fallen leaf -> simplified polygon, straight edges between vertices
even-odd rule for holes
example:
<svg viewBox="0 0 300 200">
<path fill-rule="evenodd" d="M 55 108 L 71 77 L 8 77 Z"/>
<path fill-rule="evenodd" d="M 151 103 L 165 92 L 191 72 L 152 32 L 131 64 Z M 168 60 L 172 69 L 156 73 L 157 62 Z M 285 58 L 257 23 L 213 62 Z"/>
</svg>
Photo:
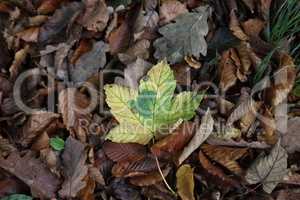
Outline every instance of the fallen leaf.
<svg viewBox="0 0 300 200">
<path fill-rule="evenodd" d="M 64 177 L 65 178 L 60 191 L 59 192 L 60 197 L 65 198 L 73 198 L 77 196 L 78 192 L 84 188 L 86 186 L 87 182 L 84 180 L 88 173 L 88 168 L 86 164 L 85 164 L 87 157 L 85 149 L 85 145 L 74 139 L 70 135 L 66 141 L 64 151 L 62 155 L 64 169 L 63 167 Z"/>
<path fill-rule="evenodd" d="M 288 124 L 287 127 L 288 127 L 287 132 L 282 134 L 282 146 L 290 153 L 299 152 L 300 150 L 300 142 L 299 144 L 300 138 L 299 130 L 300 126 L 300 117 L 296 117 L 288 120 Z"/>
<path fill-rule="evenodd" d="M 264 108 L 264 110 L 263 115 L 264 119 L 261 124 L 264 130 L 263 129 L 262 136 L 264 141 L 268 144 L 273 145 L 276 143 L 277 143 L 278 138 L 276 132 L 275 133 L 276 124 L 273 113 L 272 113 L 270 109 L 266 108 Z"/>
<path fill-rule="evenodd" d="M 298 191 L 294 191 L 291 189 L 292 190 L 286 189 L 288 190 L 280 190 L 278 195 L 276 199 L 277 200 L 295 200 L 300 199 L 300 193 Z"/>
<path fill-rule="evenodd" d="M 145 60 L 149 58 L 149 54 L 150 42 L 147 40 L 143 39 L 138 41 L 128 48 L 125 52 L 117 54 L 121 62 L 125 64 L 129 64 L 132 63 L 138 59 L 142 59 Z"/>
<path fill-rule="evenodd" d="M 240 119 L 240 123 L 241 131 L 244 133 L 246 133 L 251 126 L 255 121 L 257 116 L 256 116 L 258 111 L 262 104 L 262 102 L 257 102 L 253 101 L 253 105 L 248 112 L 244 114 L 244 116 Z"/>
<path fill-rule="evenodd" d="M 272 149 L 269 155 L 265 156 L 259 156 L 249 168 L 245 177 L 247 181 L 249 184 L 253 184 L 262 183 L 264 191 L 268 193 L 271 193 L 277 185 L 283 178 L 287 172 L 287 160 L 288 156 L 286 150 L 280 146 L 280 142 L 278 142 Z"/>
<path fill-rule="evenodd" d="M 143 187 L 142 189 L 142 193 L 145 197 L 150 199 L 153 198 L 159 200 L 172 200 L 176 199 L 176 197 L 162 186 L 158 184 L 147 187 Z"/>
<path fill-rule="evenodd" d="M 175 19 L 178 16 L 182 14 L 188 13 L 188 8 L 187 10 L 186 5 L 176 0 L 167 0 L 169 1 L 164 1 L 160 7 L 159 10 L 160 24 L 163 25 L 168 23 Z"/>
<path fill-rule="evenodd" d="M 109 18 L 109 14 L 108 9 L 106 5 L 105 0 L 84 0 L 85 6 L 85 11 L 83 15 L 80 19 L 79 21 L 83 26 L 87 28 L 87 30 L 98 32 L 104 30 L 108 22 Z"/>
<path fill-rule="evenodd" d="M 230 22 L 229 27 L 233 34 L 235 36 L 239 39 L 243 41 L 245 41 L 249 39 L 249 38 L 242 29 L 239 22 L 235 12 L 235 10 L 231 10 L 230 15 Z"/>
<path fill-rule="evenodd" d="M 21 136 L 19 142 L 24 146 L 28 146 L 34 139 L 45 131 L 54 121 L 60 117 L 60 115 L 56 113 L 40 111 L 41 112 L 36 112 L 31 114 L 27 121 L 21 129 Z"/>
<path fill-rule="evenodd" d="M 103 146 L 103 149 L 108 158 L 114 161 L 114 162 L 131 161 L 135 161 L 143 159 L 146 155 L 146 148 L 142 145 L 134 143 L 121 143 L 105 142 Z"/>
<path fill-rule="evenodd" d="M 122 79 L 118 77 L 118 80 L 116 77 L 115 83 L 129 87 L 129 88 L 138 89 L 138 84 L 141 78 L 145 75 L 147 71 L 151 68 L 152 64 L 142 59 L 138 58 L 137 57 L 136 61 L 128 65 L 127 66 L 124 70 L 124 79 Z"/>
<path fill-rule="evenodd" d="M 17 33 L 16 36 L 21 39 L 27 42 L 37 42 L 38 40 L 39 32 L 40 28 L 38 27 L 31 27 L 29 28 L 24 30 Z"/>
<path fill-rule="evenodd" d="M 254 0 L 242 0 L 245 4 L 250 10 L 253 14 L 254 13 L 255 5 L 255 4 Z"/>
<path fill-rule="evenodd" d="M 272 1 L 273 0 L 260 0 L 261 6 L 261 11 L 265 20 L 269 19 L 269 14 Z"/>
<path fill-rule="evenodd" d="M 157 171 L 155 172 L 151 172 L 145 175 L 139 176 L 137 176 L 130 178 L 130 183 L 137 186 L 143 187 L 153 185 L 157 183 L 162 181 L 163 179 L 161 174 Z M 162 169 L 162 173 L 164 176 L 165 177 L 169 174 L 170 170 L 170 167 L 163 170 Z"/>
<path fill-rule="evenodd" d="M 250 73 L 249 71 L 252 64 L 251 56 L 248 54 L 253 53 L 249 43 L 243 41 L 236 47 L 242 66 L 242 68 L 238 70 L 240 70 L 242 74 L 247 75 Z"/>
<path fill-rule="evenodd" d="M 194 174 L 193 170 L 190 165 L 186 165 L 188 164 L 184 165 L 183 165 L 177 170 L 176 175 L 176 181 L 177 191 L 182 200 L 195 200 L 194 191 Z"/>
<path fill-rule="evenodd" d="M 207 52 L 207 45 L 204 36 L 206 36 L 208 32 L 208 27 L 207 20 L 210 10 L 208 6 L 198 7 L 194 12 L 186 13 L 177 17 L 174 23 L 170 23 L 159 29 L 159 33 L 164 36 L 160 38 L 154 42 L 155 52 L 154 57 L 158 59 L 162 59 L 166 57 L 168 61 L 172 64 L 180 62 L 184 59 L 184 56 L 189 56 L 193 55 L 195 58 L 199 59 L 200 53 L 205 56 Z"/>
<path fill-rule="evenodd" d="M 281 54 L 280 59 L 280 65 L 279 69 L 275 72 L 274 73 L 274 79 L 275 81 L 271 89 L 272 99 L 272 106 L 276 106 L 283 102 L 287 97 L 287 96 L 292 89 L 295 81 L 296 75 L 296 68 L 292 57 L 291 57 L 287 54 Z"/>
<path fill-rule="evenodd" d="M 4 69 L 9 65 L 11 60 L 7 44 L 1 33 L 0 35 L 0 55 L 1 53 L 0 60 L 0 69 Z"/>
<path fill-rule="evenodd" d="M 178 161 L 179 163 L 180 164 L 190 156 L 190 154 L 194 152 L 206 139 L 210 136 L 213 130 L 214 121 L 211 115 L 210 110 L 207 110 L 207 111 L 203 117 L 202 118 L 200 127 L 197 129 L 195 134 L 189 143 L 183 150 L 183 151 L 179 157 Z"/>
<path fill-rule="evenodd" d="M 71 58 L 70 59 L 71 64 L 75 64 L 80 57 L 84 54 L 88 52 L 92 49 L 92 45 L 91 42 L 85 39 L 84 39 L 80 41 L 78 46 L 75 50 Z"/>
<path fill-rule="evenodd" d="M 222 55 L 221 60 L 219 64 L 220 72 L 220 79 L 219 86 L 224 93 L 226 91 L 235 84 L 237 80 L 237 78 L 236 74 L 237 68 L 231 58 L 231 50 L 228 50 L 222 53 Z"/>
<path fill-rule="evenodd" d="M 54 12 L 64 0 L 43 0 L 42 2 L 37 9 L 38 13 L 43 14 L 48 14 Z"/>
<path fill-rule="evenodd" d="M 257 149 L 266 149 L 270 147 L 269 145 L 263 142 L 248 142 L 242 139 L 238 141 L 237 141 L 230 139 L 222 139 L 213 137 L 209 137 L 211 138 L 208 138 L 207 142 L 212 145 L 232 146 L 237 147 L 245 147 Z"/>
<path fill-rule="evenodd" d="M 128 184 L 125 180 L 126 179 L 117 178 L 112 180 L 109 186 L 111 190 L 114 197 L 120 200 L 142 200 L 142 198 L 139 190 L 135 189 L 133 186 Z"/>
<path fill-rule="evenodd" d="M 35 158 L 32 154 L 28 153 L 23 157 L 17 152 L 13 152 L 5 159 L 2 157 L 0 157 L 0 167 L 5 170 L 9 172 L 21 180 L 29 186 L 31 190 L 32 196 L 39 198 L 46 198 L 48 199 L 56 197 L 56 191 L 58 190 L 60 182 L 58 178 L 53 174 L 50 171 L 39 159 Z"/>
<path fill-rule="evenodd" d="M 249 36 L 259 37 L 259 35 L 264 28 L 265 26 L 265 22 L 257 18 L 253 18 L 255 19 L 250 19 L 242 23 L 243 31 L 244 29 L 245 33 L 247 33 L 248 37 Z"/>
<path fill-rule="evenodd" d="M 112 173 L 115 177 L 131 177 L 143 175 L 157 170 L 157 165 L 155 160 L 152 156 L 148 156 L 140 160 L 129 161 L 131 160 L 119 162 L 113 166 Z M 162 167 L 165 165 L 161 161 L 160 166 Z"/>
<path fill-rule="evenodd" d="M 172 66 L 177 84 L 184 85 L 191 85 L 192 80 L 191 79 L 192 71 L 190 67 L 186 64 L 185 64 L 179 63 L 181 64 L 176 64 Z"/>
<path fill-rule="evenodd" d="M 240 125 L 245 126 L 245 128 L 247 128 L 246 125 L 248 126 L 248 122 L 245 121 L 249 120 L 243 117 L 246 117 L 244 116 L 252 118 L 256 116 L 257 107 L 258 104 L 251 98 L 246 98 L 244 101 L 243 99 L 232 112 L 228 118 L 226 124 L 228 126 L 232 126 L 234 122 L 238 121 L 243 119 L 244 120 L 240 123 L 244 123 L 246 122 L 246 124 L 242 124 Z M 248 115 L 250 116 L 247 116 Z"/>
<path fill-rule="evenodd" d="M 200 149 L 211 159 L 219 163 L 234 173 L 240 176 L 243 172 L 243 170 L 240 166 L 236 161 L 242 157 L 246 154 L 248 149 L 246 148 L 236 148 L 220 146 L 203 144 Z"/>
<path fill-rule="evenodd" d="M 175 130 L 168 136 L 160 140 L 153 145 L 151 147 L 151 152 L 158 157 L 164 157 L 167 155 L 174 155 L 181 151 L 190 140 L 193 136 L 195 127 L 194 123 L 190 122 L 184 122 Z"/>
<path fill-rule="evenodd" d="M 61 8 L 56 10 L 54 14 L 46 23 L 41 26 L 39 35 L 38 40 L 41 43 L 48 43 L 53 42 L 55 38 L 67 28 L 67 26 L 70 26 L 70 24 L 80 13 L 83 8 L 83 4 L 78 2 L 72 2 Z"/>
<path fill-rule="evenodd" d="M 216 182 L 219 186 L 224 188 L 233 187 L 238 188 L 239 186 L 239 182 L 236 181 L 236 180 L 226 176 L 222 169 L 212 164 L 206 156 L 200 151 L 198 156 L 202 167 L 208 174 L 209 181 L 210 180 L 212 180 Z"/>
<path fill-rule="evenodd" d="M 92 178 L 88 177 L 86 177 L 86 183 L 87 181 L 86 187 L 81 190 L 78 196 L 81 200 L 92 200 L 96 199 L 94 197 L 94 192 L 96 191 L 94 191 L 96 187 L 96 183 L 95 182 Z"/>
<path fill-rule="evenodd" d="M 98 72 L 98 70 L 104 67 L 106 63 L 106 53 L 109 49 L 107 44 L 102 41 L 100 41 L 93 44 L 93 48 L 89 51 L 81 56 L 76 62 L 76 63 L 73 67 L 72 65 L 72 70 L 70 71 L 72 80 L 76 83 L 80 83 L 84 82 L 93 75 Z"/>
<path fill-rule="evenodd" d="M 13 63 L 12 64 L 9 69 L 11 79 L 14 80 L 16 79 L 20 72 L 22 68 L 22 64 L 24 63 L 27 56 L 29 52 L 30 46 L 28 45 L 27 44 L 24 48 L 16 52 Z"/>
</svg>

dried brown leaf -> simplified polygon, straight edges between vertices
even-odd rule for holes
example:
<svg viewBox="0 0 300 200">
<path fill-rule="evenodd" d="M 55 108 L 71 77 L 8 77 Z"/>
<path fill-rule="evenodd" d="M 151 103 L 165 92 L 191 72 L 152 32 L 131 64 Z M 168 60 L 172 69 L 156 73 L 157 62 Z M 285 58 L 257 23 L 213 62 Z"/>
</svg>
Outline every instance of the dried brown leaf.
<svg viewBox="0 0 300 200">
<path fill-rule="evenodd" d="M 299 132 L 300 128 L 300 117 L 296 117 L 288 120 L 288 124 L 287 127 L 288 127 L 287 132 L 282 135 L 282 146 L 290 153 L 299 152 L 300 150 L 300 136 Z"/>
<path fill-rule="evenodd" d="M 27 56 L 29 52 L 30 46 L 28 45 L 27 44 L 24 48 L 16 52 L 13 63 L 12 64 L 9 69 L 11 79 L 14 80 L 16 79 L 20 72 L 22 67 L 23 62 L 24 63 Z"/>
<path fill-rule="evenodd" d="M 105 0 L 84 0 L 85 6 L 85 11 L 83 15 L 80 19 L 80 22 L 83 26 L 87 28 L 87 30 L 98 32 L 104 30 L 108 22 L 109 18 L 109 14 L 108 9 L 106 5 Z"/>
<path fill-rule="evenodd" d="M 255 19 L 250 19 L 242 23 L 242 26 L 245 32 L 249 36 L 259 37 L 260 32 L 264 29 L 265 25 L 265 22 L 257 18 L 253 18 Z"/>
<path fill-rule="evenodd" d="M 142 176 L 138 176 L 130 178 L 130 183 L 137 186 L 143 187 L 153 185 L 157 183 L 162 181 L 163 179 L 161 175 L 158 171 L 154 171 L 156 172 L 151 172 L 147 174 Z M 162 172 L 165 178 L 169 173 L 171 168 L 167 168 L 163 170 L 162 171 Z"/>
<path fill-rule="evenodd" d="M 158 157 L 164 157 L 170 155 L 174 155 L 181 151 L 186 145 L 190 140 L 194 134 L 195 124 L 191 122 L 185 122 L 179 126 L 172 134 L 160 140 L 154 144 L 151 148 L 151 152 Z"/>
<path fill-rule="evenodd" d="M 234 62 L 231 58 L 231 52 L 232 51 L 228 50 L 222 53 L 222 55 L 221 60 L 219 64 L 220 72 L 220 81 L 219 86 L 224 93 L 226 91 L 237 82 L 237 78 L 236 74 L 237 68 L 234 63 Z"/>
<path fill-rule="evenodd" d="M 76 62 L 80 57 L 82 55 L 86 53 L 92 49 L 92 45 L 88 40 L 84 39 L 82 39 L 79 43 L 78 47 L 75 50 L 71 58 L 70 57 L 70 62 L 73 64 L 77 63 Z"/>
<path fill-rule="evenodd" d="M 246 154 L 248 149 L 246 148 L 236 148 L 220 146 L 203 144 L 205 145 L 202 145 L 201 150 L 211 159 L 219 163 L 234 173 L 240 176 L 243 172 L 242 168 L 239 165 L 236 161 L 242 157 Z"/>
<path fill-rule="evenodd" d="M 296 68 L 292 57 L 287 54 L 281 54 L 280 59 L 280 65 L 279 69 L 275 72 L 274 77 L 275 82 L 271 89 L 272 99 L 272 106 L 276 106 L 283 102 L 287 97 L 287 96 L 292 89 L 293 88 L 296 77 Z"/>
<path fill-rule="evenodd" d="M 73 198 L 77 196 L 77 195 L 80 191 L 81 190 L 86 187 L 87 183 L 85 177 L 87 176 L 88 172 L 88 166 L 85 164 L 87 157 L 85 149 L 85 145 L 81 143 L 72 137 L 70 135 L 67 140 L 66 140 L 64 152 L 63 152 L 62 156 L 64 168 L 63 167 L 64 177 L 65 178 L 60 191 L 59 192 L 60 197 L 65 198 Z"/>
<path fill-rule="evenodd" d="M 17 33 L 16 36 L 21 39 L 27 42 L 37 42 L 38 40 L 39 32 L 40 28 L 38 27 L 31 27 L 29 28 L 24 30 Z"/>
<path fill-rule="evenodd" d="M 262 126 L 264 130 L 262 134 L 263 140 L 268 144 L 273 145 L 277 142 L 278 138 L 276 132 L 275 133 L 276 123 L 273 114 L 270 109 L 266 108 L 264 108 L 264 112 L 263 113 L 264 119 L 262 122 Z"/>
<path fill-rule="evenodd" d="M 135 161 L 125 161 L 119 162 L 116 164 L 114 166 L 112 170 L 112 174 L 117 177 L 128 177 L 139 176 L 144 175 L 150 172 L 156 171 L 157 169 L 157 165 L 155 159 L 152 157 L 148 156 L 141 160 Z M 163 163 L 159 163 L 161 164 L 161 167 L 163 167 Z"/>
<path fill-rule="evenodd" d="M 185 4 L 181 3 L 180 1 L 174 0 L 168 0 L 163 2 L 159 9 L 160 23 L 162 25 L 166 24 L 170 22 L 178 16 L 180 15 L 188 12 L 188 9 L 187 9 Z"/>
<path fill-rule="evenodd" d="M 37 9 L 38 13 L 43 14 L 48 14 L 54 12 L 64 0 L 43 0 L 42 2 Z"/>
<path fill-rule="evenodd" d="M 222 169 L 212 164 L 206 156 L 200 151 L 199 154 L 199 160 L 202 166 L 208 174 L 208 176 L 210 179 L 210 180 L 214 181 L 219 184 L 219 186 L 224 188 L 237 187 L 235 188 L 239 187 L 239 183 L 235 180 L 231 178 L 226 176 Z"/>
<path fill-rule="evenodd" d="M 249 39 L 248 37 L 242 29 L 239 22 L 235 12 L 235 10 L 231 10 L 230 15 L 230 22 L 229 27 L 233 34 L 235 36 L 239 39 L 243 41 L 245 41 Z"/>
<path fill-rule="evenodd" d="M 33 140 L 35 138 L 44 132 L 54 121 L 60 117 L 60 115 L 56 113 L 40 111 L 41 112 L 37 112 L 33 113 L 32 114 L 28 119 L 27 121 L 21 129 L 21 134 L 20 143 L 24 146 L 26 146 L 30 144 Z"/>
<path fill-rule="evenodd" d="M 29 186 L 31 190 L 33 196 L 39 198 L 46 198 L 48 199 L 56 197 L 56 191 L 58 190 L 60 182 L 58 178 L 53 174 L 49 170 L 42 162 L 33 155 L 29 153 L 22 157 L 18 152 L 14 152 L 9 155 L 9 157 L 5 159 L 2 157 L 0 157 L 0 167 L 5 170 L 9 172 L 21 180 Z"/>
<path fill-rule="evenodd" d="M 136 161 L 145 158 L 146 154 L 146 148 L 142 145 L 134 143 L 121 143 L 105 142 L 104 146 L 103 144 L 103 149 L 108 158 L 114 161 L 114 162 L 131 161 Z"/>
</svg>

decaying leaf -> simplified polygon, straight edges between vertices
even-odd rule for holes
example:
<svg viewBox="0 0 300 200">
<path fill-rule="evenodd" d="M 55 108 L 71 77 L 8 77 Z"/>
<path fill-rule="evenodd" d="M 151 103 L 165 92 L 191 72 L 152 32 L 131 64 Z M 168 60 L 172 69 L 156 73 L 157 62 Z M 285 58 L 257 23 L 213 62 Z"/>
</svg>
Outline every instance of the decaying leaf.
<svg viewBox="0 0 300 200">
<path fill-rule="evenodd" d="M 200 151 L 198 156 L 202 167 L 203 167 L 208 174 L 208 177 L 212 179 L 217 183 L 220 184 L 220 187 L 228 188 L 229 187 L 239 187 L 239 183 L 236 180 L 226 176 L 222 169 L 217 166 L 212 164 L 208 158 Z"/>
<path fill-rule="evenodd" d="M 194 56 L 199 59 L 200 53 L 205 56 L 207 52 L 207 45 L 204 36 L 206 36 L 208 32 L 208 27 L 207 20 L 209 13 L 209 7 L 205 6 L 203 7 L 198 7 L 194 12 L 186 13 L 177 17 L 175 20 L 175 23 L 170 23 L 159 29 L 159 33 L 164 36 L 155 41 L 154 44 L 156 51 L 154 55 L 157 59 L 162 59 L 166 57 L 168 61 L 172 64 L 177 63 L 183 60 L 185 56 Z"/>
<path fill-rule="evenodd" d="M 140 80 L 146 73 L 150 68 L 151 66 L 151 64 L 143 59 L 137 58 L 136 61 L 128 65 L 124 70 L 124 79 L 119 78 L 115 80 L 116 83 L 129 87 L 129 88 L 138 89 L 138 84 Z"/>
<path fill-rule="evenodd" d="M 289 153 L 293 153 L 296 151 L 300 151 L 300 136 L 299 132 L 300 128 L 300 117 L 296 117 L 288 120 L 288 123 L 287 128 L 288 126 L 287 132 L 282 135 L 282 145 Z"/>
<path fill-rule="evenodd" d="M 272 149 L 269 155 L 265 156 L 259 156 L 255 161 L 250 167 L 247 172 L 246 177 L 246 179 L 249 184 L 253 184 L 262 183 L 264 191 L 268 193 L 271 193 L 277 185 L 283 178 L 287 172 L 287 158 L 288 156 L 286 151 L 284 148 L 280 146 L 280 142 L 278 142 Z"/>
<path fill-rule="evenodd" d="M 26 146 L 30 144 L 33 140 L 35 138 L 44 132 L 50 124 L 54 122 L 54 120 L 58 119 L 60 116 L 60 115 L 56 113 L 40 111 L 41 112 L 32 113 L 32 114 L 24 125 L 21 130 L 22 134 L 20 138 L 20 143 L 24 146 Z"/>
<path fill-rule="evenodd" d="M 59 100 L 59 109 L 62 114 L 62 116 L 64 124 L 71 134 L 72 135 L 76 134 L 76 135 L 81 141 L 85 141 L 86 139 L 86 130 L 83 130 L 84 127 L 81 126 L 81 123 L 84 122 L 90 123 L 91 118 L 91 114 L 85 110 L 90 104 L 91 103 L 89 99 L 75 88 L 68 88 L 61 91 L 58 98 Z"/>
<path fill-rule="evenodd" d="M 265 22 L 259 19 L 255 18 L 256 19 L 250 19 L 242 23 L 242 26 L 245 32 L 249 36 L 259 37 L 260 32 L 262 31 L 265 25 Z"/>
<path fill-rule="evenodd" d="M 237 160 L 246 154 L 247 150 L 247 148 L 236 148 L 220 146 L 211 145 L 203 144 L 205 145 L 201 146 L 201 150 L 211 159 L 219 163 L 234 173 L 238 175 L 241 175 L 243 171 L 239 164 L 235 161 Z"/>
<path fill-rule="evenodd" d="M 142 176 L 138 176 L 130 178 L 130 183 L 134 185 L 142 187 L 147 186 L 149 186 L 157 183 L 162 181 L 163 180 L 161 175 L 157 170 L 156 172 L 152 172 L 148 174 Z M 165 178 L 169 173 L 171 169 L 167 167 L 166 169 L 162 170 L 162 172 Z"/>
<path fill-rule="evenodd" d="M 179 1 L 175 0 L 170 0 L 168 1 L 164 1 L 160 7 L 159 10 L 160 20 L 160 24 L 162 24 L 163 25 L 168 23 L 175 19 L 179 15 L 187 13 L 188 11 L 185 4 L 183 4 Z"/>
<path fill-rule="evenodd" d="M 80 41 L 78 46 L 74 52 L 71 58 L 70 59 L 71 64 L 75 64 L 80 57 L 84 54 L 88 52 L 92 49 L 92 45 L 90 41 L 84 39 Z"/>
<path fill-rule="evenodd" d="M 85 163 L 87 157 L 85 149 L 85 145 L 74 139 L 70 135 L 66 141 L 64 151 L 62 155 L 63 163 L 64 169 L 63 167 L 64 177 L 65 179 L 59 192 L 59 195 L 63 198 L 69 198 L 76 197 L 79 191 L 83 189 L 86 185 L 87 184 L 86 180 L 84 180 L 87 175 L 88 171 L 88 167 Z"/>
<path fill-rule="evenodd" d="M 230 139 L 223 139 L 212 137 L 210 137 L 207 141 L 209 144 L 214 145 L 218 145 L 236 147 L 244 147 L 258 149 L 266 149 L 270 147 L 269 145 L 264 142 L 248 142 L 242 139 L 238 141 L 237 141 Z"/>
<path fill-rule="evenodd" d="M 12 64 L 9 69 L 11 78 L 13 80 L 17 79 L 16 78 L 19 74 L 21 70 L 23 64 L 26 58 L 28 53 L 29 53 L 30 46 L 28 45 L 22 49 L 17 52 L 16 52 L 14 60 Z"/>
<path fill-rule="evenodd" d="M 171 135 L 167 136 L 156 143 L 151 147 L 151 152 L 157 156 L 158 157 L 164 157 L 169 155 L 169 154 L 173 155 L 177 153 L 183 149 L 185 145 L 189 142 L 193 135 L 194 134 L 195 124 L 194 124 L 190 122 L 185 122 L 179 126 Z"/>
<path fill-rule="evenodd" d="M 37 42 L 38 40 L 39 32 L 40 28 L 38 27 L 31 27 L 29 28 L 24 30 L 17 33 L 16 36 L 21 39 L 27 42 Z"/>
<path fill-rule="evenodd" d="M 1 168 L 9 172 L 21 180 L 29 186 L 31 190 L 33 196 L 39 198 L 46 198 L 48 199 L 56 197 L 56 191 L 58 190 L 60 182 L 57 176 L 51 173 L 49 169 L 38 159 L 33 155 L 31 153 L 27 153 L 25 156 L 21 156 L 18 152 L 12 152 L 6 159 L 0 156 L 0 168 Z"/>
<path fill-rule="evenodd" d="M 245 41 L 249 39 L 248 37 L 242 29 L 239 22 L 235 12 L 235 10 L 231 10 L 230 15 L 230 22 L 229 27 L 233 34 L 235 36 L 239 39 L 243 41 Z"/>
<path fill-rule="evenodd" d="M 276 106 L 279 105 L 282 101 L 286 99 L 288 94 L 292 89 L 295 81 L 296 75 L 296 70 L 294 62 L 292 57 L 291 57 L 287 54 L 282 54 L 280 58 L 280 65 L 279 69 L 275 72 L 274 77 L 274 84 L 271 89 L 272 99 L 272 105 Z"/>
<path fill-rule="evenodd" d="M 64 0 L 43 0 L 41 4 L 39 5 L 38 10 L 37 8 L 38 13 L 43 14 L 48 14 L 55 11 L 58 7 Z"/>
<path fill-rule="evenodd" d="M 176 175 L 177 180 L 176 183 L 177 187 L 177 191 L 182 200 L 195 200 L 194 193 L 194 174 L 193 170 L 190 165 L 183 165 L 177 170 Z"/>
<path fill-rule="evenodd" d="M 73 2 L 68 4 L 68 5 L 56 10 L 54 14 L 40 29 L 39 38 L 38 36 L 38 41 L 42 43 L 49 43 L 53 41 L 59 34 L 65 30 L 67 26 L 70 26 L 70 24 L 80 13 L 83 8 L 83 4 L 79 2 Z"/>
<path fill-rule="evenodd" d="M 76 63 L 71 70 L 71 75 L 72 81 L 77 82 L 75 83 L 80 83 L 84 82 L 93 75 L 98 72 L 99 69 L 104 67 L 106 63 L 106 53 L 109 49 L 108 45 L 102 41 L 100 41 L 93 44 L 93 48 L 89 51 L 81 56 L 76 62 Z"/>
<path fill-rule="evenodd" d="M 137 60 L 138 59 L 143 59 L 145 60 L 149 58 L 149 51 L 150 43 L 148 40 L 144 39 L 138 41 L 130 47 L 123 53 L 119 53 L 118 56 L 121 62 L 126 63 L 124 64 L 129 64 Z"/>
<path fill-rule="evenodd" d="M 270 109 L 266 108 L 264 108 L 263 117 L 264 115 L 264 120 L 262 121 L 262 125 L 263 129 L 262 136 L 264 140 L 267 144 L 273 145 L 278 142 L 276 141 L 278 140 L 276 132 L 275 133 L 276 125 L 275 120 L 273 114 Z"/>
<path fill-rule="evenodd" d="M 222 55 L 221 60 L 219 64 L 220 70 L 220 81 L 219 86 L 223 92 L 227 91 L 228 89 L 236 83 L 237 79 L 236 72 L 237 74 L 237 68 L 234 63 L 234 62 L 231 58 L 231 50 L 228 50 L 222 53 Z"/>
<path fill-rule="evenodd" d="M 126 182 L 125 179 L 120 178 L 116 178 L 111 182 L 109 186 L 115 198 L 122 200 L 142 200 L 142 198 L 139 190 L 138 190 L 131 185 Z"/>
<path fill-rule="evenodd" d="M 97 32 L 98 31 L 103 31 L 105 28 L 108 22 L 109 18 L 109 14 L 108 9 L 104 0 L 84 0 L 85 6 L 85 11 L 83 15 L 80 19 L 80 23 L 89 30 Z"/>
<path fill-rule="evenodd" d="M 213 130 L 214 121 L 211 115 L 211 114 L 210 110 L 207 110 L 207 111 L 203 117 L 202 118 L 200 127 L 197 129 L 195 134 L 189 143 L 183 150 L 178 160 L 179 164 L 180 164 L 189 157 L 191 153 L 192 153 L 208 138 L 211 134 Z"/>
</svg>

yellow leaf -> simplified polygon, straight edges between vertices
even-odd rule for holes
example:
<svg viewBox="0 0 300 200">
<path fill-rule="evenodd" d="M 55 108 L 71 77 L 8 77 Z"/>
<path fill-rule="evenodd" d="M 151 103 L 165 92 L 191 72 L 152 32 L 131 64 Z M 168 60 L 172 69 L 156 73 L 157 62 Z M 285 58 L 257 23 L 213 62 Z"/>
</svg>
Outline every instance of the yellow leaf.
<svg viewBox="0 0 300 200">
<path fill-rule="evenodd" d="M 185 164 L 187 165 L 182 165 L 178 170 L 176 174 L 177 180 L 177 191 L 182 200 L 195 200 L 194 193 L 194 183 L 193 170 L 190 165 Z"/>
</svg>

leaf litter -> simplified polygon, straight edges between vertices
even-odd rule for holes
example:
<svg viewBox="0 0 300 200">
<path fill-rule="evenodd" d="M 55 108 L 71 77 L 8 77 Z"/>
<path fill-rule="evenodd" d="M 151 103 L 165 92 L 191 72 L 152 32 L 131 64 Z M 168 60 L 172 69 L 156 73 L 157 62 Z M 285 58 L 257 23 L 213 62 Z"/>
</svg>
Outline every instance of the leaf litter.
<svg viewBox="0 0 300 200">
<path fill-rule="evenodd" d="M 268 0 L 257 1 L 249 0 L 200 1 L 196 0 L 38 0 L 7 0 L 0 3 L 0 199 L 118 199 L 122 200 L 135 199 L 187 200 L 200 199 L 259 199 L 278 200 L 285 199 L 298 200 L 300 180 L 299 159 L 299 91 L 300 35 L 299 0 L 274 1 Z"/>
</svg>

